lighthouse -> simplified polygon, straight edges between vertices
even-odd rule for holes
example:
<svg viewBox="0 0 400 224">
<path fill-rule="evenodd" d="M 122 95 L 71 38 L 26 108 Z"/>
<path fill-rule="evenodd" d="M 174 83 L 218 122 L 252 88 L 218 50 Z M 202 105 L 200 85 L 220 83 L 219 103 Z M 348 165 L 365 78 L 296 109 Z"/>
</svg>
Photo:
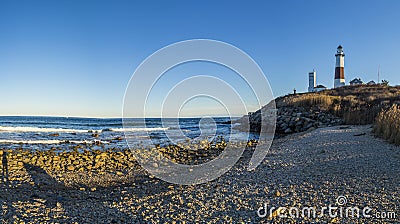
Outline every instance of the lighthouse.
<svg viewBox="0 0 400 224">
<path fill-rule="evenodd" d="M 335 55 L 336 59 L 335 75 L 334 82 L 334 88 L 340 87 L 345 85 L 344 66 L 344 59 L 345 55 L 343 51 L 343 48 L 340 44 L 337 49 L 337 51 Z"/>
</svg>

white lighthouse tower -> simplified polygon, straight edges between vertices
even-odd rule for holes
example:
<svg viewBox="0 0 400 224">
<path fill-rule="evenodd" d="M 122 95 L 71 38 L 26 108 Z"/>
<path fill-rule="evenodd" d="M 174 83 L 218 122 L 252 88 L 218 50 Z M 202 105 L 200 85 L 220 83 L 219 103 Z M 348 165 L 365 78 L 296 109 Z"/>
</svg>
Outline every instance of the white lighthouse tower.
<svg viewBox="0 0 400 224">
<path fill-rule="evenodd" d="M 340 87 L 345 85 L 344 66 L 344 57 L 345 55 L 343 51 L 343 48 L 340 44 L 337 49 L 337 53 L 335 54 L 336 60 L 335 76 L 334 83 L 334 88 Z"/>
<path fill-rule="evenodd" d="M 314 92 L 314 88 L 317 86 L 316 83 L 316 72 L 314 69 L 313 72 L 309 72 L 309 81 L 308 92 Z"/>
</svg>

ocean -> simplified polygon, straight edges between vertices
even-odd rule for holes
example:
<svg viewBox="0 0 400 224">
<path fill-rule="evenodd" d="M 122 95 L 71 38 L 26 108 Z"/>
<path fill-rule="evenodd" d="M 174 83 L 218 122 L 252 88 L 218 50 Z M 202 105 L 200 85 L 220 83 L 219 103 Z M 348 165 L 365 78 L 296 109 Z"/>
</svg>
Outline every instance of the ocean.
<svg viewBox="0 0 400 224">
<path fill-rule="evenodd" d="M 98 149 L 102 150 L 111 149 L 126 149 L 128 146 L 125 140 L 125 136 L 121 118 L 92 118 L 58 117 L 6 116 L 0 116 L 0 149 L 16 149 L 20 148 L 34 150 L 47 150 L 53 148 L 63 151 L 67 151 L 73 148 L 73 145 L 82 144 L 89 145 L 91 149 Z M 185 139 L 196 140 L 202 138 L 211 141 L 215 138 L 222 136 L 227 141 L 244 141 L 257 136 L 252 136 L 233 128 L 229 121 L 234 118 L 224 117 L 218 117 L 210 119 L 190 118 L 179 118 L 178 124 L 175 119 L 146 118 L 143 126 L 143 119 L 128 119 L 129 125 L 129 137 L 133 138 L 131 142 L 137 142 L 138 147 L 146 147 L 150 145 L 141 145 L 144 138 L 151 139 L 152 144 L 167 145 L 178 140 L 185 141 Z M 171 141 L 171 136 L 175 140 Z"/>
</svg>

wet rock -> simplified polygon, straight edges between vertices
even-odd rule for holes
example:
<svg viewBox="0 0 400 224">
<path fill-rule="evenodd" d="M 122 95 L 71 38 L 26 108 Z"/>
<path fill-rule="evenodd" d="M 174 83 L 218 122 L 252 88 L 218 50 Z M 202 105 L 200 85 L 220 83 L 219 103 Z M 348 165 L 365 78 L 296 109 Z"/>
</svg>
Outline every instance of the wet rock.
<svg viewBox="0 0 400 224">
<path fill-rule="evenodd" d="M 293 132 L 291 128 L 287 128 L 284 132 L 285 134 L 289 134 Z"/>
</svg>

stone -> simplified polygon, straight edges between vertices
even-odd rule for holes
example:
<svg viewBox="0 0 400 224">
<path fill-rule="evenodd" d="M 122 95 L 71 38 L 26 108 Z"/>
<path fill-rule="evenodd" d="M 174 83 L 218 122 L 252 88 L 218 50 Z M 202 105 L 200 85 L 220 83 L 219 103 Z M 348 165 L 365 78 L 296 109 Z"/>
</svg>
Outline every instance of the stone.
<svg viewBox="0 0 400 224">
<path fill-rule="evenodd" d="M 67 170 L 70 171 L 74 171 L 75 169 L 75 167 L 71 165 L 69 165 L 68 167 L 67 165 Z"/>
</svg>

